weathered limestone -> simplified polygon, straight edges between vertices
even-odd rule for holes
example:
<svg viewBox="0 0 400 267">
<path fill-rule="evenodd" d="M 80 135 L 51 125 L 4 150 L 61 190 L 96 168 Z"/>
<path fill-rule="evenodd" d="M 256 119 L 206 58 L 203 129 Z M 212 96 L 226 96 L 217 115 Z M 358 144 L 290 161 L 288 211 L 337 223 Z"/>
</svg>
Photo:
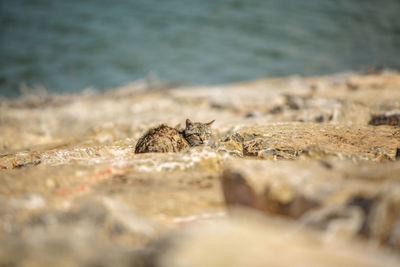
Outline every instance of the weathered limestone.
<svg viewBox="0 0 400 267">
<path fill-rule="evenodd" d="M 388 160 L 396 160 L 396 154 L 397 150 L 400 146 L 400 129 L 389 127 L 355 126 L 330 125 L 314 123 L 286 123 L 282 124 L 272 124 L 260 126 L 244 127 L 223 139 L 221 143 L 221 149 L 240 156 L 253 156 L 258 158 L 271 159 L 296 159 L 301 156 L 305 156 L 311 158 L 330 158 L 349 159 L 358 161 L 367 160 L 377 161 Z"/>
<path fill-rule="evenodd" d="M 400 222 L 400 164 L 390 162 L 380 165 L 373 163 L 354 164 L 335 161 L 310 162 L 306 161 L 291 162 L 287 161 L 276 162 L 255 160 L 235 160 L 221 175 L 224 196 L 229 207 L 237 205 L 251 207 L 264 212 L 270 216 L 281 216 L 295 220 L 318 229 L 322 229 L 332 236 L 361 237 L 399 249 L 400 237 L 398 226 Z"/>
<path fill-rule="evenodd" d="M 205 266 L 217 267 L 230 266 L 235 267 L 258 266 L 296 266 L 300 264 L 306 266 L 347 266 L 351 267 L 362 266 L 396 266 L 397 259 L 390 254 L 380 253 L 374 249 L 366 247 L 356 242 L 348 243 L 323 237 L 317 233 L 283 220 L 262 218 L 258 215 L 243 211 L 235 214 L 230 220 L 221 220 L 211 224 L 193 226 L 178 232 L 157 244 L 153 250 L 152 259 L 156 266 L 164 267 L 173 266 L 179 267 L 190 266 L 196 267 Z"/>
<path fill-rule="evenodd" d="M 169 88 L 158 85 L 150 91 L 141 81 L 103 93 L 86 93 L 64 96 L 27 96 L 17 99 L 0 99 L 0 265 L 49 266 L 62 262 L 69 266 L 99 265 L 126 266 L 220 266 L 230 259 L 229 266 L 248 266 L 258 261 L 268 266 L 293 266 L 293 262 L 309 266 L 389 266 L 399 264 L 399 259 L 381 251 L 399 254 L 400 244 L 399 176 L 400 170 L 400 131 L 396 115 L 400 109 L 400 74 L 392 71 L 385 71 L 380 74 L 366 75 L 351 73 L 308 78 L 294 77 L 261 80 L 213 87 Z M 173 127 L 187 118 L 197 121 L 216 120 L 213 126 L 213 136 L 208 146 L 195 148 L 183 153 L 134 154 L 134 147 L 139 137 L 150 128 L 165 123 Z M 256 210 L 262 215 L 231 215 L 237 205 Z M 252 217 L 247 223 L 241 219 Z"/>
</svg>

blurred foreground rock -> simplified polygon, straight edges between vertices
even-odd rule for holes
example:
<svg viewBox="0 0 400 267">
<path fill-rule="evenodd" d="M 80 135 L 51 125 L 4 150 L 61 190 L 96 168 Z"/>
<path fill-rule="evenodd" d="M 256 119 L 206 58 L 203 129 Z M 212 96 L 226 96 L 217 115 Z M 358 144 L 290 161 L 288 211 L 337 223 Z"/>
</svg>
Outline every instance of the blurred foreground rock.
<svg viewBox="0 0 400 267">
<path fill-rule="evenodd" d="M 400 74 L 389 70 L 378 74 L 365 75 L 350 73 L 308 78 L 294 77 L 253 81 L 221 86 L 172 88 L 160 85 L 150 88 L 143 80 L 101 93 L 84 93 L 73 95 L 24 96 L 17 99 L 0 99 L 0 265 L 21 266 L 254 266 L 259 263 L 263 266 L 394 266 L 400 263 L 397 255 L 400 249 L 400 128 L 398 124 L 398 111 L 400 107 Z M 136 141 L 149 128 L 165 123 L 171 126 L 182 125 L 187 117 L 195 121 L 215 120 L 213 137 L 208 146 L 194 148 L 184 153 L 148 154 L 133 154 Z M 238 205 L 260 213 L 256 215 L 233 212 Z"/>
<path fill-rule="evenodd" d="M 251 207 L 264 212 L 271 216 L 280 216 L 292 219 L 321 230 L 332 236 L 341 236 L 347 238 L 359 237 L 396 248 L 400 248 L 400 236 L 399 232 L 400 218 L 400 164 L 386 163 L 379 166 L 367 163 L 356 165 L 352 163 L 334 161 L 329 163 L 324 161 L 316 162 L 301 161 L 295 162 L 278 162 L 242 160 L 227 168 L 223 173 L 221 178 L 226 201 L 229 206 L 244 206 Z"/>
<path fill-rule="evenodd" d="M 228 266 L 235 267 L 258 266 L 274 266 L 278 267 L 289 266 L 347 266 L 352 267 L 397 266 L 397 259 L 387 253 L 383 253 L 371 248 L 366 247 L 359 243 L 353 242 L 348 243 L 330 239 L 322 236 L 303 227 L 289 223 L 283 220 L 262 218 L 260 215 L 242 211 L 235 211 L 233 217 L 228 220 L 221 220 L 211 224 L 198 224 L 177 232 L 162 240 L 150 247 L 150 266 L 167 267 L 171 266 L 180 267 L 188 266 L 197 267 L 205 266 L 220 267 Z"/>
</svg>

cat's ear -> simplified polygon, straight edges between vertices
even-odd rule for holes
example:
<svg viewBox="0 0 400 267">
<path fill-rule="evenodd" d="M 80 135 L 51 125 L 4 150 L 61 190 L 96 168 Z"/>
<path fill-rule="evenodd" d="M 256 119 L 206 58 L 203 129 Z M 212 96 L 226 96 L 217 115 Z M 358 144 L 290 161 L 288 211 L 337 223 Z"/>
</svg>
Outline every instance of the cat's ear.
<svg viewBox="0 0 400 267">
<path fill-rule="evenodd" d="M 216 121 L 214 120 L 211 121 L 207 123 L 205 123 L 206 125 L 210 125 L 214 123 Z"/>
<path fill-rule="evenodd" d="M 188 119 L 186 119 L 186 127 L 187 127 L 193 123 Z"/>
</svg>

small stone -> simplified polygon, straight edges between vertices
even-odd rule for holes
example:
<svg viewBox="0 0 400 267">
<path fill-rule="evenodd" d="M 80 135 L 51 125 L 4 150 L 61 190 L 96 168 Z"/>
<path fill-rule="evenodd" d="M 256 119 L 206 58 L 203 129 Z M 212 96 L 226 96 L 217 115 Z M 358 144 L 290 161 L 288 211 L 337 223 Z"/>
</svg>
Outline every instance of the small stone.
<svg viewBox="0 0 400 267">
<path fill-rule="evenodd" d="M 372 115 L 370 121 L 369 120 L 369 125 L 379 126 L 380 125 L 400 126 L 400 114 L 397 110 L 396 113 L 387 113 L 375 115 Z"/>
</svg>

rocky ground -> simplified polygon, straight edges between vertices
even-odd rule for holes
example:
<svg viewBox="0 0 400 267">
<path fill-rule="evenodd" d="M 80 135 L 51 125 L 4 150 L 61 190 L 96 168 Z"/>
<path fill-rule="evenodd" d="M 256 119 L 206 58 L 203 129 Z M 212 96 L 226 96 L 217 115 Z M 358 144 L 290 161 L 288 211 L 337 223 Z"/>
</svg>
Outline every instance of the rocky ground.
<svg viewBox="0 0 400 267">
<path fill-rule="evenodd" d="M 392 71 L 371 74 L 349 73 L 309 78 L 293 77 L 260 80 L 220 86 L 179 88 L 145 80 L 101 93 L 87 91 L 77 95 L 51 95 L 39 90 L 16 99 L 0 99 L 0 265 L 17 266 L 239 266 L 398 266 L 400 246 L 400 73 Z M 197 121 L 217 120 L 213 125 L 214 135 L 208 146 L 195 148 L 183 153 L 149 154 L 133 154 L 135 143 L 148 128 L 164 123 L 174 126 L 184 122 L 186 118 Z"/>
</svg>

